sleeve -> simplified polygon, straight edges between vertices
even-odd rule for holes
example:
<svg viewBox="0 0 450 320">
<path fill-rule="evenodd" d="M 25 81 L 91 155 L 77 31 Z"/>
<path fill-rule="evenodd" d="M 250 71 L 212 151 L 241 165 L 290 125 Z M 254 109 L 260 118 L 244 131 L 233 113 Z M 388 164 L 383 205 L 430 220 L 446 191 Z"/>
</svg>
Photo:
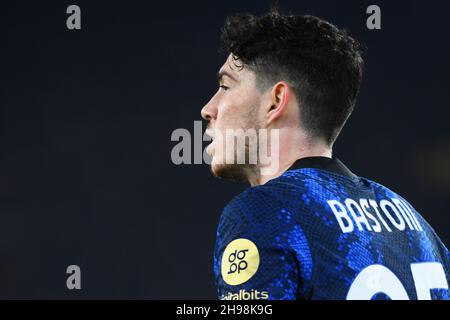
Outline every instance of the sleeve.
<svg viewBox="0 0 450 320">
<path fill-rule="evenodd" d="M 282 206 L 275 196 L 263 188 L 254 187 L 235 198 L 223 211 L 218 227 L 216 245 L 214 255 L 214 264 L 215 278 L 219 299 L 232 300 L 255 300 L 260 299 L 283 300 L 297 299 L 298 292 L 299 274 L 297 256 L 292 245 L 291 237 L 297 237 L 296 224 L 291 212 Z"/>
</svg>

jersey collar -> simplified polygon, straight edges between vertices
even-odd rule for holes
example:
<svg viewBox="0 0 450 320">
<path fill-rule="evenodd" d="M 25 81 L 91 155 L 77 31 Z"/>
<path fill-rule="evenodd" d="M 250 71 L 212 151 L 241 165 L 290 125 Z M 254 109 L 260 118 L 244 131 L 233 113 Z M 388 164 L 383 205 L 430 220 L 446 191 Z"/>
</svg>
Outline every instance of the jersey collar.
<svg viewBox="0 0 450 320">
<path fill-rule="evenodd" d="M 332 172 L 352 178 L 357 176 L 351 172 L 340 160 L 336 158 L 331 158 L 318 156 L 316 157 L 307 157 L 299 159 L 287 170 L 292 170 L 304 168 L 312 168 L 324 170 Z"/>
</svg>

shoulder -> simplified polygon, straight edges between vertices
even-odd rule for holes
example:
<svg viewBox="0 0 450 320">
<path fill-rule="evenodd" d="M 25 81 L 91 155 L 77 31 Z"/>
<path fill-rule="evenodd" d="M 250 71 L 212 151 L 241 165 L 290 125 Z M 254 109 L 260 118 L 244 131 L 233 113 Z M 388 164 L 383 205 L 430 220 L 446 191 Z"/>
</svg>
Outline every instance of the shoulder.
<svg viewBox="0 0 450 320">
<path fill-rule="evenodd" d="M 380 197 L 393 199 L 397 199 L 401 201 L 408 206 L 410 210 L 412 210 L 416 211 L 414 207 L 411 203 L 398 193 L 394 191 L 388 187 L 378 182 L 366 178 L 362 178 L 368 183 L 369 183 L 375 192 Z"/>
<path fill-rule="evenodd" d="M 308 192 L 304 184 L 289 178 L 282 176 L 274 179 L 263 185 L 249 188 L 235 197 L 227 204 L 222 213 L 219 224 L 219 232 L 224 234 L 240 232 L 244 230 L 247 232 L 257 232 L 262 235 L 265 232 L 282 232 L 293 226 L 299 215 L 300 211 L 299 209 L 304 198 L 302 195 Z"/>
<path fill-rule="evenodd" d="M 222 212 L 220 224 L 222 226 L 230 223 L 235 229 L 241 225 L 251 226 L 256 220 L 260 220 L 263 216 L 266 217 L 274 210 L 281 206 L 277 197 L 267 188 L 263 186 L 258 186 L 249 188 L 232 199 L 225 207 Z"/>
<path fill-rule="evenodd" d="M 288 179 L 281 178 L 277 178 L 263 185 L 249 188 L 232 199 L 226 206 L 223 213 L 225 215 L 237 216 L 238 218 L 249 217 L 270 215 L 271 218 L 277 210 L 292 208 L 299 200 L 298 195 L 306 190 L 303 186 Z"/>
</svg>

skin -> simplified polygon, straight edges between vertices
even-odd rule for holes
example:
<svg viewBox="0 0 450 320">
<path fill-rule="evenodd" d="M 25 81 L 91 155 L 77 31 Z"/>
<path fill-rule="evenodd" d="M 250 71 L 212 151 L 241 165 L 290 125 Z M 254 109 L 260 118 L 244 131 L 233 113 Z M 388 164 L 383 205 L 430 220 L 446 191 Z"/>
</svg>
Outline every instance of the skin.
<svg viewBox="0 0 450 320">
<path fill-rule="evenodd" d="M 320 139 L 309 136 L 302 127 L 300 117 L 301 99 L 296 98 L 288 82 L 280 81 L 265 89 L 258 87 L 257 75 L 244 64 L 242 69 L 236 66 L 243 65 L 230 54 L 218 72 L 219 88 L 210 100 L 201 110 L 202 117 L 209 122 L 206 133 L 214 139 L 208 147 L 208 153 L 212 156 L 211 169 L 212 173 L 219 177 L 249 182 L 252 186 L 261 185 L 281 175 L 297 160 L 306 157 L 315 156 L 332 157 L 332 148 Z M 262 163 L 250 164 L 229 164 L 224 160 L 227 154 L 236 150 L 231 150 L 225 145 L 222 149 L 214 137 L 226 137 L 226 129 L 241 129 L 246 130 L 251 128 L 272 130 L 277 129 L 279 133 L 279 144 L 276 170 L 268 174 L 263 174 Z M 268 144 L 270 153 L 272 144 L 269 133 Z"/>
</svg>

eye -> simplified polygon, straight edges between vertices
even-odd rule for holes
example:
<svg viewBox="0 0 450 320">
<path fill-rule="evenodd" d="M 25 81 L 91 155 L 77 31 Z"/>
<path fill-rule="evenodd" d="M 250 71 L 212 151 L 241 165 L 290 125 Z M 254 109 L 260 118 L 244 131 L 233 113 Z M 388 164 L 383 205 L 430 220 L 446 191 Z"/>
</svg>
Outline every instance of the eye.
<svg viewBox="0 0 450 320">
<path fill-rule="evenodd" d="M 220 85 L 219 87 L 225 91 L 226 91 L 230 88 L 224 85 Z"/>
</svg>

